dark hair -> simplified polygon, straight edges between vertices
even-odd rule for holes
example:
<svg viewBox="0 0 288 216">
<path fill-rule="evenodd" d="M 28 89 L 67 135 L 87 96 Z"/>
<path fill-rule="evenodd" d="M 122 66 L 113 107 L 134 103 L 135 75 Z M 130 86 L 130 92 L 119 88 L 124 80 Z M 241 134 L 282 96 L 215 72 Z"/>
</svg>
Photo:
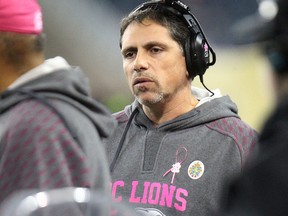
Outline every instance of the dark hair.
<svg viewBox="0 0 288 216">
<path fill-rule="evenodd" d="M 139 10 L 134 12 L 131 12 L 127 17 L 123 18 L 121 22 L 120 35 L 120 48 L 122 48 L 122 37 L 126 29 L 131 23 L 135 22 L 139 23 L 143 23 L 144 20 L 150 20 L 155 22 L 168 29 L 172 38 L 173 39 L 181 46 L 184 51 L 185 43 L 189 40 L 190 34 L 189 30 L 187 27 L 180 17 L 178 17 L 175 13 L 171 11 L 166 7 L 159 4 L 157 7 L 149 7 L 143 10 Z"/>
<path fill-rule="evenodd" d="M 6 62 L 7 64 L 11 65 L 16 68 L 20 68 L 24 66 L 25 66 L 28 57 L 32 54 L 44 52 L 45 36 L 44 34 L 36 35 L 21 34 L 9 32 L 0 32 L 0 58 Z"/>
</svg>

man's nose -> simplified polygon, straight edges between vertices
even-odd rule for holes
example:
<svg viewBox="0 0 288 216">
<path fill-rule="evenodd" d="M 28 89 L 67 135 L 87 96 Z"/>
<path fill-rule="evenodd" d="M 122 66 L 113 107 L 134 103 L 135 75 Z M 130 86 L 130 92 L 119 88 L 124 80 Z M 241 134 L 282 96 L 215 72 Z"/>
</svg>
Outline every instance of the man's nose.
<svg viewBox="0 0 288 216">
<path fill-rule="evenodd" d="M 147 69 L 148 67 L 148 57 L 146 53 L 145 55 L 145 52 L 138 51 L 136 57 L 134 61 L 134 71 L 139 72 L 140 72 Z"/>
</svg>

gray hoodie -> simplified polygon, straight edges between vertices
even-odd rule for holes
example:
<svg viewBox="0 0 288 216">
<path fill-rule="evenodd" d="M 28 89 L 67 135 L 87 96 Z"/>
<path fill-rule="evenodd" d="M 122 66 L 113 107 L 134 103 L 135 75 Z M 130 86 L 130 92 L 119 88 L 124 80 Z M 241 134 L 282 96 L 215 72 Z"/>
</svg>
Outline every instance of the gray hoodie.
<svg viewBox="0 0 288 216">
<path fill-rule="evenodd" d="M 122 111 L 114 114 L 119 124 L 115 132 L 109 139 L 105 141 L 112 172 L 112 194 L 115 200 L 128 202 L 146 215 L 187 215 L 204 216 L 212 215 L 218 208 L 223 187 L 226 182 L 241 172 L 249 155 L 257 139 L 257 133 L 239 118 L 236 105 L 226 96 L 216 95 L 213 99 L 201 90 L 197 89 L 194 93 L 200 101 L 200 105 L 189 112 L 155 127 L 145 114 L 137 101 L 127 107 Z M 119 154 L 115 153 L 118 149 Z"/>
<path fill-rule="evenodd" d="M 13 83 L 8 90 L 0 95 L 0 203 L 9 195 L 20 190 L 31 189 L 38 189 L 42 190 L 63 187 L 84 187 L 95 188 L 109 192 L 110 177 L 104 148 L 102 144 L 102 139 L 110 135 L 115 127 L 116 123 L 104 106 L 92 99 L 87 79 L 78 68 L 70 66 L 63 58 L 58 57 L 49 60 L 25 74 Z"/>
</svg>

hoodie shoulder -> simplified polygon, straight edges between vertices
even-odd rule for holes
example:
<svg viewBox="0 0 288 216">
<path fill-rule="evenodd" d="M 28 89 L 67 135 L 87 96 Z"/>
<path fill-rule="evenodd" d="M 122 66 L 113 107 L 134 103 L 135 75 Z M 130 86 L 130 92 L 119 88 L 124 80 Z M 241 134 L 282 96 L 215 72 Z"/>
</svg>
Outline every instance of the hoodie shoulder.
<svg viewBox="0 0 288 216">
<path fill-rule="evenodd" d="M 250 155 L 250 150 L 253 149 L 258 139 L 258 135 L 257 131 L 241 120 L 240 118 L 236 117 L 225 117 L 227 118 L 222 118 L 212 122 L 208 123 L 207 126 L 208 127 L 213 130 L 217 131 L 222 134 L 231 137 L 235 142 L 236 143 L 241 155 L 241 158 L 246 158 Z"/>
<path fill-rule="evenodd" d="M 118 123 L 125 123 L 127 122 L 129 118 L 125 112 L 124 110 L 117 112 L 112 114 L 112 115 L 116 120 Z"/>
</svg>

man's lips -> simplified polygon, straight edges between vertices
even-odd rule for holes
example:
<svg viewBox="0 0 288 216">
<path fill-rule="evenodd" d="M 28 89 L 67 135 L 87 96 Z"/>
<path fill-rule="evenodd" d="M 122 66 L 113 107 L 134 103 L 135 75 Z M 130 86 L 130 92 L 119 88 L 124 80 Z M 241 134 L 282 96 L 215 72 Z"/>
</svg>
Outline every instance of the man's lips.
<svg viewBox="0 0 288 216">
<path fill-rule="evenodd" d="M 154 81 L 149 78 L 145 77 L 138 77 L 133 80 L 133 84 L 134 86 L 138 84 L 142 84 L 143 82 L 143 84 L 148 82 L 152 82 Z"/>
</svg>

